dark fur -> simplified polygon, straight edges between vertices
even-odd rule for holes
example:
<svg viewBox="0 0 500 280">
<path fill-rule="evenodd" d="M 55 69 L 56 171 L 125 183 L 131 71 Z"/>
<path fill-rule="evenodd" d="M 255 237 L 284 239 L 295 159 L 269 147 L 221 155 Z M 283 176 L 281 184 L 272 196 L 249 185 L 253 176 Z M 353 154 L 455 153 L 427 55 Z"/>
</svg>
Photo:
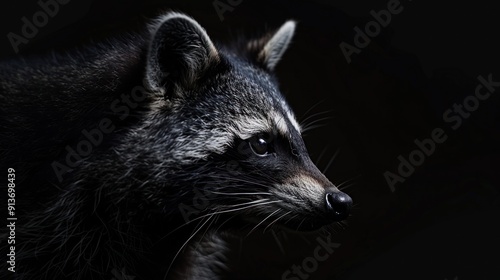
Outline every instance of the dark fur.
<svg viewBox="0 0 500 280">
<path fill-rule="evenodd" d="M 299 133 L 288 118 L 283 118 L 290 133 L 284 136 L 274 130 L 268 131 L 273 139 L 277 156 L 262 158 L 248 152 L 241 152 L 247 141 L 228 132 L 228 128 L 235 128 L 245 117 L 266 116 L 272 109 L 286 117 L 287 108 L 265 59 L 256 51 L 266 43 L 267 39 L 250 44 L 246 55 L 239 55 L 244 51 L 218 47 L 218 57 L 212 57 L 203 36 L 189 22 L 181 18 L 168 25 L 154 24 L 159 29 L 152 36 L 149 31 L 77 50 L 37 57 L 16 58 L 0 63 L 0 117 L 2 170 L 11 167 L 16 169 L 16 189 L 17 215 L 20 225 L 17 229 L 17 279 L 111 279 L 117 270 L 138 279 L 189 278 L 197 279 L 214 277 L 224 269 L 224 237 L 234 225 L 260 219 L 278 208 L 299 214 L 289 225 L 300 221 L 326 223 L 321 213 L 301 189 L 291 191 L 289 196 L 279 194 L 272 186 L 288 181 L 292 175 L 300 173 L 313 177 L 324 187 L 334 187 L 310 161 Z M 201 244 L 197 251 L 186 249 L 167 273 L 176 254 L 201 220 L 212 224 L 213 220 L 200 219 L 185 225 L 178 205 L 191 205 L 198 190 L 210 195 L 209 206 L 198 213 L 198 217 L 239 204 L 269 197 L 256 195 L 219 195 L 215 193 L 270 193 L 279 203 L 226 214 L 232 219 L 220 232 L 210 231 L 204 236 L 195 237 L 190 244 L 197 241 Z M 66 146 L 74 148 L 83 139 L 82 129 L 93 130 L 104 117 L 110 119 L 116 128 L 112 133 L 104 135 L 104 141 L 59 180 L 52 168 L 55 161 L 65 164 Z M 110 105 L 123 94 L 129 95 L 135 86 L 147 88 L 147 97 L 123 119 Z M 225 133 L 230 136 L 231 141 L 221 150 L 209 150 L 207 146 Z M 153 73 L 146 71 L 149 65 L 156 63 Z M 219 253 L 206 260 L 211 251 Z M 220 218 L 212 226 L 219 224 L 226 219 Z M 3 261 L 1 269 L 3 274 L 6 269 Z"/>
</svg>

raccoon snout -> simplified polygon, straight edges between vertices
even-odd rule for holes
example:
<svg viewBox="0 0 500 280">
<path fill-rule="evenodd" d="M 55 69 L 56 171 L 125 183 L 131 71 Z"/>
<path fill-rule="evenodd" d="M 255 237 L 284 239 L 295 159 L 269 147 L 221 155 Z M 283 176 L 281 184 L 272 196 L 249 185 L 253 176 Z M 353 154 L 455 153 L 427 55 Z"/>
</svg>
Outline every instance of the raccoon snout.
<svg viewBox="0 0 500 280">
<path fill-rule="evenodd" d="M 331 220 L 338 221 L 344 220 L 349 214 L 352 207 L 352 201 L 351 197 L 346 194 L 342 192 L 332 188 L 333 189 L 327 189 L 325 195 L 325 203 L 326 211 Z"/>
</svg>

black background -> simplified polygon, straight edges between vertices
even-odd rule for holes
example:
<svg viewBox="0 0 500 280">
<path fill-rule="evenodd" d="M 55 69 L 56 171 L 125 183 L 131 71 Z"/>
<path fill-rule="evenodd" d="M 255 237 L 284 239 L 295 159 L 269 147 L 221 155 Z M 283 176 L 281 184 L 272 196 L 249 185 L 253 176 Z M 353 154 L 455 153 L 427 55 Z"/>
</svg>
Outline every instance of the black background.
<svg viewBox="0 0 500 280">
<path fill-rule="evenodd" d="M 277 68 L 277 74 L 283 91 L 300 121 L 310 117 L 323 125 L 305 134 L 305 140 L 313 160 L 317 160 L 321 170 L 327 167 L 326 175 L 336 184 L 352 185 L 344 190 L 353 197 L 356 205 L 345 229 L 336 231 L 330 239 L 342 245 L 310 275 L 310 279 L 499 279 L 500 246 L 498 225 L 500 209 L 499 150 L 497 146 L 500 139 L 499 89 L 481 103 L 455 132 L 443 119 L 444 112 L 474 93 L 480 75 L 486 77 L 491 74 L 494 81 L 500 81 L 499 9 L 491 7 L 488 1 L 461 2 L 443 1 L 401 1 L 403 12 L 392 16 L 391 21 L 360 53 L 352 56 L 353 62 L 348 64 L 339 47 L 340 42 L 353 43 L 355 25 L 362 28 L 372 19 L 369 11 L 386 9 L 388 1 L 278 1 L 256 1 L 244 0 L 220 19 L 212 1 L 93 1 L 71 0 L 21 49 L 21 53 L 41 53 L 52 48 L 60 49 L 92 40 L 99 40 L 121 29 L 132 28 L 163 11 L 172 9 L 189 14 L 205 27 L 213 40 L 229 41 L 242 32 L 253 36 L 277 28 L 287 19 L 298 20 L 297 33 L 290 48 Z M 263 272 L 270 279 L 280 279 L 283 272 L 312 254 L 318 244 L 313 233 L 305 236 L 281 232 L 276 237 L 271 234 L 250 237 L 243 242 L 240 259 L 242 273 L 250 278 Z M 397 173 L 399 154 L 406 158 L 416 147 L 413 140 L 429 138 L 433 128 L 444 128 L 448 137 L 404 183 L 397 183 L 393 193 L 382 175 L 387 171 Z M 7 37 L 8 32 L 20 34 L 22 26 L 21 17 L 31 18 L 40 8 L 35 1 L 18 1 L 0 4 L 0 57 L 15 55 Z M 331 165 L 330 159 L 339 151 Z"/>
</svg>

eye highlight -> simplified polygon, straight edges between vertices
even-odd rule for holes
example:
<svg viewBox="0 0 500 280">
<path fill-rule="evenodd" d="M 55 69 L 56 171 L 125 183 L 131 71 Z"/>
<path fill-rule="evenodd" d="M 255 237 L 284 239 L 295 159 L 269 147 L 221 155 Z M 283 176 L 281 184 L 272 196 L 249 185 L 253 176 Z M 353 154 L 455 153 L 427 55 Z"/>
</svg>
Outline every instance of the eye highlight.
<svg viewBox="0 0 500 280">
<path fill-rule="evenodd" d="M 249 139 L 248 142 L 251 149 L 256 155 L 261 156 L 265 156 L 272 152 L 271 139 L 267 135 L 263 134 L 259 134 L 259 135 L 254 136 Z"/>
</svg>

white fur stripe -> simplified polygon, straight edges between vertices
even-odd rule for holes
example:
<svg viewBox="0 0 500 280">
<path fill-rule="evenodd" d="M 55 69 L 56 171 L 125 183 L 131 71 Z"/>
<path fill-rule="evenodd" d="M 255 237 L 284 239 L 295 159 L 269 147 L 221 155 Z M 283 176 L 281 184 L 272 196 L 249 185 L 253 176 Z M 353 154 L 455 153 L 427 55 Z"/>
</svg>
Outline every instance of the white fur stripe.
<svg viewBox="0 0 500 280">
<path fill-rule="evenodd" d="M 295 129 L 299 132 L 300 135 L 301 132 L 301 128 L 299 124 L 296 120 L 292 113 L 289 111 L 287 111 L 287 116 L 289 120 L 292 124 Z"/>
<path fill-rule="evenodd" d="M 242 139 L 247 139 L 253 136 L 258 133 L 266 131 L 272 131 L 272 125 L 268 119 L 257 117 L 243 116 L 245 117 L 241 117 L 235 125 L 229 128 L 232 133 L 238 137 Z"/>
<path fill-rule="evenodd" d="M 256 134 L 269 131 L 277 130 L 281 134 L 285 136 L 289 134 L 289 129 L 285 120 L 285 117 L 280 113 L 278 111 L 272 110 L 267 117 L 265 116 L 246 116 L 239 119 L 235 126 L 230 128 L 234 134 L 242 139 L 247 139 L 251 137 Z"/>
<path fill-rule="evenodd" d="M 280 133 L 285 136 L 288 135 L 289 132 L 287 124 L 284 118 L 281 114 L 274 110 L 270 112 L 270 117 L 274 125 L 278 131 Z"/>
</svg>

